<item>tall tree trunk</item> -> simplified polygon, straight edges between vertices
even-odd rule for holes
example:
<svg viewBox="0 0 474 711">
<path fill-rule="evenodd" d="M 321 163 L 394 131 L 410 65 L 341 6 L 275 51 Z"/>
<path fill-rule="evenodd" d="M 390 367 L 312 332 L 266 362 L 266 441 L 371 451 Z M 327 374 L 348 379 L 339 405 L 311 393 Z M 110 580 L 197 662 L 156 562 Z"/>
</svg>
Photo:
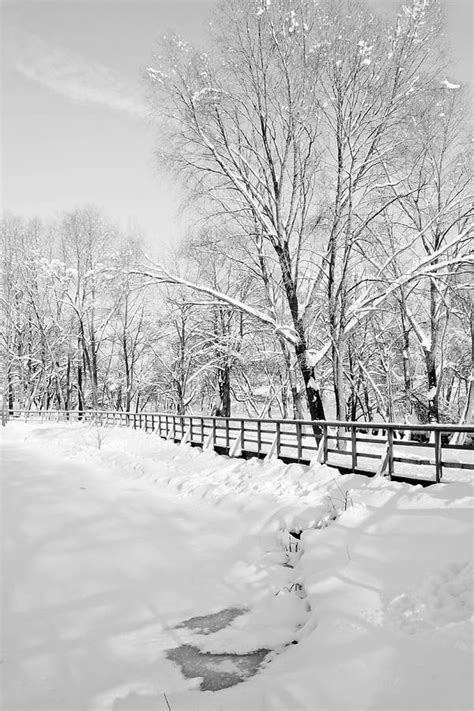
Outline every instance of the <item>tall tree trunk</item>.
<svg viewBox="0 0 474 711">
<path fill-rule="evenodd" d="M 438 316 L 438 297 L 434 279 L 430 279 L 430 341 L 429 348 L 424 347 L 425 362 L 427 374 L 428 392 L 428 422 L 439 422 L 439 407 L 438 398 L 439 384 L 442 374 L 437 375 L 436 362 L 435 354 L 438 340 L 439 329 Z M 437 239 L 434 246 L 438 245 Z"/>
<path fill-rule="evenodd" d="M 71 378 L 71 358 L 69 352 L 67 357 L 66 378 L 65 389 L 66 395 L 65 402 L 65 406 L 67 413 L 67 418 L 69 419 L 70 402 L 70 398 L 72 389 Z"/>
<path fill-rule="evenodd" d="M 428 395 L 428 422 L 439 422 L 438 386 L 438 380 L 436 366 L 435 356 L 432 349 L 426 349 L 424 353 L 425 357 L 425 364 L 427 373 Z"/>
<path fill-rule="evenodd" d="M 8 383 L 7 387 L 8 395 L 8 406 L 9 414 L 13 416 L 14 408 L 14 389 L 10 366 L 8 369 Z"/>
<path fill-rule="evenodd" d="M 283 356 L 289 381 L 292 401 L 293 419 L 303 419 L 303 412 L 300 392 L 299 392 L 297 375 L 295 371 L 294 361 L 293 360 L 288 346 L 284 340 L 280 338 L 279 341 Z"/>
<path fill-rule="evenodd" d="M 231 417 L 231 393 L 230 389 L 231 377 L 230 367 L 227 362 L 218 367 L 217 376 L 218 374 L 218 396 L 219 398 L 218 409 L 220 416 L 227 417 Z"/>
<path fill-rule="evenodd" d="M 340 421 L 345 420 L 345 409 L 346 403 L 345 399 L 344 376 L 344 369 L 343 365 L 344 357 L 343 353 L 344 343 L 344 339 L 342 329 L 338 329 L 335 326 L 332 330 L 332 357 L 333 379 L 333 386 L 335 401 L 336 415 L 336 420 Z M 340 425 L 337 429 L 337 447 L 341 449 L 345 449 L 347 444 L 346 440 L 342 438 L 345 436 L 345 428 Z"/>
<path fill-rule="evenodd" d="M 83 393 L 83 365 L 82 344 L 82 340 L 79 336 L 78 340 L 77 363 L 77 386 L 78 408 L 78 418 L 80 421 L 83 417 L 83 413 L 85 408 Z"/>
<path fill-rule="evenodd" d="M 315 376 L 314 368 L 310 364 L 310 356 L 303 321 L 299 313 L 299 306 L 296 285 L 291 272 L 291 260 L 287 243 L 282 246 L 277 244 L 275 248 L 279 259 L 283 282 L 294 327 L 298 335 L 298 343 L 294 346 L 297 361 L 304 381 L 307 401 L 311 420 L 325 420 L 325 414 L 321 394 Z M 315 428 L 315 434 L 320 435 L 320 428 Z"/>
<path fill-rule="evenodd" d="M 344 346 L 345 346 L 343 334 L 340 332 L 336 337 L 338 342 L 333 341 L 332 350 L 333 381 L 334 393 L 335 396 L 336 420 L 345 420 L 345 407 L 344 368 Z"/>
<path fill-rule="evenodd" d="M 295 351 L 305 386 L 306 396 L 311 420 L 325 420 L 325 415 L 324 408 L 319 388 L 315 379 L 315 375 L 314 368 L 309 365 L 309 352 L 305 341 L 298 343 L 295 347 Z M 320 434 L 321 431 L 319 427 L 315 429 L 315 434 Z"/>
</svg>

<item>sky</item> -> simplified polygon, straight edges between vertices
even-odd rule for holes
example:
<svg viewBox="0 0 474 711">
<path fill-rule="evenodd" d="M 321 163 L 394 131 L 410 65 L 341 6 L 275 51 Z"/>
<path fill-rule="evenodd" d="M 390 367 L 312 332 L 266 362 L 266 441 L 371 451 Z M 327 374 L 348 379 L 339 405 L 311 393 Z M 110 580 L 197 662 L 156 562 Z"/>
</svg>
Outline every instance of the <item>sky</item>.
<svg viewBox="0 0 474 711">
<path fill-rule="evenodd" d="M 150 245 L 158 249 L 175 243 L 187 228 L 178 187 L 157 163 L 154 153 L 156 137 L 147 115 L 143 74 L 152 61 L 153 50 L 158 39 L 169 30 L 175 30 L 187 40 L 199 44 L 205 42 L 207 25 L 215 0 L 17 0 L 2 0 L 1 7 L 2 60 L 1 73 L 2 156 L 1 163 L 1 205 L 3 209 L 25 216 L 49 217 L 85 203 L 96 203 L 124 227 L 141 229 Z M 472 84 L 472 41 L 474 0 L 446 0 L 447 34 L 456 64 L 450 79 Z M 370 0 L 382 10 L 393 13 L 397 0 Z"/>
</svg>

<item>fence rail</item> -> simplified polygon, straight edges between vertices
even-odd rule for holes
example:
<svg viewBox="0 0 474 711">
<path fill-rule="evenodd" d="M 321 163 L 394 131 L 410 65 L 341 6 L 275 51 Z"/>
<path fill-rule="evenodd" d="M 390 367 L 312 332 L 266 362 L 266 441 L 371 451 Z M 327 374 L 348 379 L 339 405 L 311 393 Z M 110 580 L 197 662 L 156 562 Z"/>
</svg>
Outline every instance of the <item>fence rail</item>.
<svg viewBox="0 0 474 711">
<path fill-rule="evenodd" d="M 473 425 L 376 423 L 341 421 L 321 421 L 217 417 L 201 415 L 183 415 L 147 412 L 137 413 L 114 411 L 15 410 L 9 417 L 53 421 L 82 421 L 104 426 L 126 426 L 155 433 L 165 439 L 211 449 L 234 456 L 269 458 L 276 457 L 288 462 L 308 463 L 315 460 L 341 469 L 370 474 L 380 473 L 396 479 L 442 481 L 443 469 L 459 469 L 474 470 L 474 429 Z M 413 466 L 417 467 L 417 476 L 409 473 Z"/>
</svg>

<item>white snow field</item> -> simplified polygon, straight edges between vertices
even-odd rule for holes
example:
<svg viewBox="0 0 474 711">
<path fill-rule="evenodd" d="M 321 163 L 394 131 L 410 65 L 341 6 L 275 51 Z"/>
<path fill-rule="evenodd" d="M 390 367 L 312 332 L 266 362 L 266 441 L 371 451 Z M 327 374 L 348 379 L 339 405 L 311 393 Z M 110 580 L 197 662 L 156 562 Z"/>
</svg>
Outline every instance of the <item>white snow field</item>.
<svg viewBox="0 0 474 711">
<path fill-rule="evenodd" d="M 470 709 L 473 703 L 472 626 L 473 485 L 470 479 L 425 488 L 354 475 L 340 476 L 326 467 L 233 459 L 168 442 L 145 432 L 77 424 L 29 424 L 14 422 L 2 430 L 3 596 L 3 711 L 178 710 L 307 710 Z"/>
</svg>

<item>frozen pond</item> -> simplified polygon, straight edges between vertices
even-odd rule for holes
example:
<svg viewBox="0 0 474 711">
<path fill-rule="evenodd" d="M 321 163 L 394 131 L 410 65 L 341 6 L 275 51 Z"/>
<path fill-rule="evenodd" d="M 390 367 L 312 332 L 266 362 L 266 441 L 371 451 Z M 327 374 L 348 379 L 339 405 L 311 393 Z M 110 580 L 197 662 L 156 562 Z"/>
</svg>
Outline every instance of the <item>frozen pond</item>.
<svg viewBox="0 0 474 711">
<path fill-rule="evenodd" d="M 179 647 L 167 651 L 167 658 L 179 665 L 183 674 L 187 678 L 203 677 L 200 686 L 201 691 L 214 691 L 230 687 L 242 682 L 256 674 L 271 649 L 260 649 L 246 654 L 202 652 L 198 647 L 190 644 L 184 644 Z M 228 608 L 207 616 L 193 617 L 176 626 L 177 629 L 187 628 L 199 634 L 209 635 L 226 627 L 237 617 L 247 611 L 245 608 Z"/>
<path fill-rule="evenodd" d="M 262 663 L 270 650 L 262 649 L 249 653 L 240 655 L 236 654 L 215 654 L 203 652 L 193 645 L 186 644 L 167 652 L 167 658 L 180 665 L 183 675 L 187 678 L 203 677 L 200 686 L 201 691 L 215 691 L 233 686 L 244 681 L 257 673 Z"/>
</svg>

